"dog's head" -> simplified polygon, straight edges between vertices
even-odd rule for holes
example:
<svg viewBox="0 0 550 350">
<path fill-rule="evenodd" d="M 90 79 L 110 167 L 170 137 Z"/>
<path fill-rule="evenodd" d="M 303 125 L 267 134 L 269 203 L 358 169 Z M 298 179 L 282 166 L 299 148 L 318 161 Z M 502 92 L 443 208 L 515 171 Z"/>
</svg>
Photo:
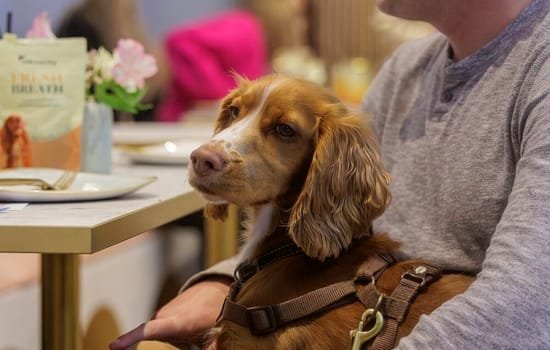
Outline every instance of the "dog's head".
<svg viewBox="0 0 550 350">
<path fill-rule="evenodd" d="M 17 138 L 15 137 L 22 136 L 24 132 L 25 134 L 25 125 L 22 118 L 18 115 L 10 115 L 4 122 L 2 130 L 4 132 L 12 138 Z"/>
<path fill-rule="evenodd" d="M 324 89 L 311 83 L 278 75 L 270 75 L 253 82 L 239 78 L 239 86 L 223 100 L 213 138 L 192 153 L 189 181 L 209 202 L 205 213 L 215 218 L 224 218 L 227 203 L 234 203 L 240 206 L 252 206 L 275 202 L 280 208 L 290 210 L 289 235 L 309 256 L 322 260 L 328 257 L 335 257 L 350 244 L 353 238 L 368 233 L 372 220 L 383 212 L 390 199 L 388 188 L 389 178 L 381 163 L 375 138 L 360 118 Z"/>
</svg>

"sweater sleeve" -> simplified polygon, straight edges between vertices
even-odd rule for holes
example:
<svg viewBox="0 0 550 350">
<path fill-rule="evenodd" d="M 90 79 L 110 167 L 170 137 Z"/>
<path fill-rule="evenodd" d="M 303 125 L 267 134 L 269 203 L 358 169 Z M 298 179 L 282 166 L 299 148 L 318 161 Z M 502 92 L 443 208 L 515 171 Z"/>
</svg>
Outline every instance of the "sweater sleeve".
<svg viewBox="0 0 550 350">
<path fill-rule="evenodd" d="M 231 258 L 222 261 L 205 270 L 202 271 L 190 277 L 184 284 L 181 288 L 179 294 L 191 286 L 201 281 L 210 277 L 219 276 L 224 276 L 232 278 L 239 261 L 239 257 L 240 256 L 236 255 Z"/>
<path fill-rule="evenodd" d="M 550 349 L 550 255 L 550 62 L 546 61 L 532 85 L 529 93 L 522 96 L 517 146 L 519 157 L 517 162 L 514 184 L 505 210 L 490 242 L 481 270 L 476 280 L 466 292 L 450 300 L 428 316 L 423 316 L 411 334 L 400 341 L 397 350 L 426 349 Z"/>
</svg>

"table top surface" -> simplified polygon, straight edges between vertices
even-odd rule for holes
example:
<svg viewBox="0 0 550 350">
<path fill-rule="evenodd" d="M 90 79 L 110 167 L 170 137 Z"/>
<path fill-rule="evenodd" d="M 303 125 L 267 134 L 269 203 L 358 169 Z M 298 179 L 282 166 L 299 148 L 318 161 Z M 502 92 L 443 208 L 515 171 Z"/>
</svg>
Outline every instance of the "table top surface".
<svg viewBox="0 0 550 350">
<path fill-rule="evenodd" d="M 113 174 L 126 174 L 146 176 L 156 176 L 158 180 L 131 194 L 113 199 L 83 202 L 53 203 L 32 203 L 20 211 L 5 212 L 0 214 L 0 252 L 65 253 L 94 253 L 137 235 L 199 210 L 203 207 L 204 201 L 187 182 L 187 166 L 134 165 L 115 157 Z"/>
</svg>

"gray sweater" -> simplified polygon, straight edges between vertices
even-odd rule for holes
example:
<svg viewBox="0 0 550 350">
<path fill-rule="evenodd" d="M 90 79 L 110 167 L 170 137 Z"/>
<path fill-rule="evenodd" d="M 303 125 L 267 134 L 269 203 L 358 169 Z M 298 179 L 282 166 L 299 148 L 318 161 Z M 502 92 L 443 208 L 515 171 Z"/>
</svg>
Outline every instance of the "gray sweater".
<svg viewBox="0 0 550 350">
<path fill-rule="evenodd" d="M 372 85 L 363 105 L 374 118 L 374 126 L 381 141 L 383 158 L 392 176 L 392 203 L 382 217 L 375 222 L 376 231 L 386 231 L 402 243 L 403 256 L 428 259 L 445 268 L 477 274 L 476 282 L 462 295 L 454 298 L 428 316 L 424 316 L 411 334 L 399 343 L 398 349 L 461 349 L 519 349 L 550 350 L 550 31 L 549 0 L 535 0 L 506 30 L 474 55 L 453 63 L 448 57 L 449 43 L 440 34 L 403 45 L 384 66 Z M 208 274 L 219 273 L 231 275 L 236 259 L 224 262 L 192 278 L 186 286 Z"/>
<path fill-rule="evenodd" d="M 391 189 L 393 201 L 383 216 L 375 222 L 375 231 L 386 231 L 402 243 L 403 256 L 425 258 L 446 269 L 477 273 L 477 280 L 464 294 L 453 299 L 428 316 L 422 317 L 412 334 L 401 341 L 397 349 L 550 349 L 550 20 L 548 0 L 536 0 L 497 37 L 476 53 L 458 62 L 449 59 L 449 42 L 440 34 L 403 45 L 384 66 L 372 85 L 363 105 L 374 118 L 374 125 L 380 139 L 383 159 L 392 177 Z"/>
</svg>

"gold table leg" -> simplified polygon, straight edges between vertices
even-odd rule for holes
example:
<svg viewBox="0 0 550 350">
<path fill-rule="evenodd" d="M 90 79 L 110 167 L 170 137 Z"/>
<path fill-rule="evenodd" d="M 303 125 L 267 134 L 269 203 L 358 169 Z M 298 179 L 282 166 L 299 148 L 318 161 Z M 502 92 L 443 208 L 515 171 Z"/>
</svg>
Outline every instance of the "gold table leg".
<svg viewBox="0 0 550 350">
<path fill-rule="evenodd" d="M 208 267 L 220 261 L 231 257 L 237 253 L 239 236 L 240 218 L 239 209 L 234 205 L 230 205 L 227 219 L 223 222 L 214 220 L 207 219 L 205 222 L 205 266 Z"/>
<path fill-rule="evenodd" d="M 41 275 L 42 297 L 42 350 L 82 350 L 82 339 L 79 324 L 79 256 L 74 254 L 42 254 Z"/>
</svg>

